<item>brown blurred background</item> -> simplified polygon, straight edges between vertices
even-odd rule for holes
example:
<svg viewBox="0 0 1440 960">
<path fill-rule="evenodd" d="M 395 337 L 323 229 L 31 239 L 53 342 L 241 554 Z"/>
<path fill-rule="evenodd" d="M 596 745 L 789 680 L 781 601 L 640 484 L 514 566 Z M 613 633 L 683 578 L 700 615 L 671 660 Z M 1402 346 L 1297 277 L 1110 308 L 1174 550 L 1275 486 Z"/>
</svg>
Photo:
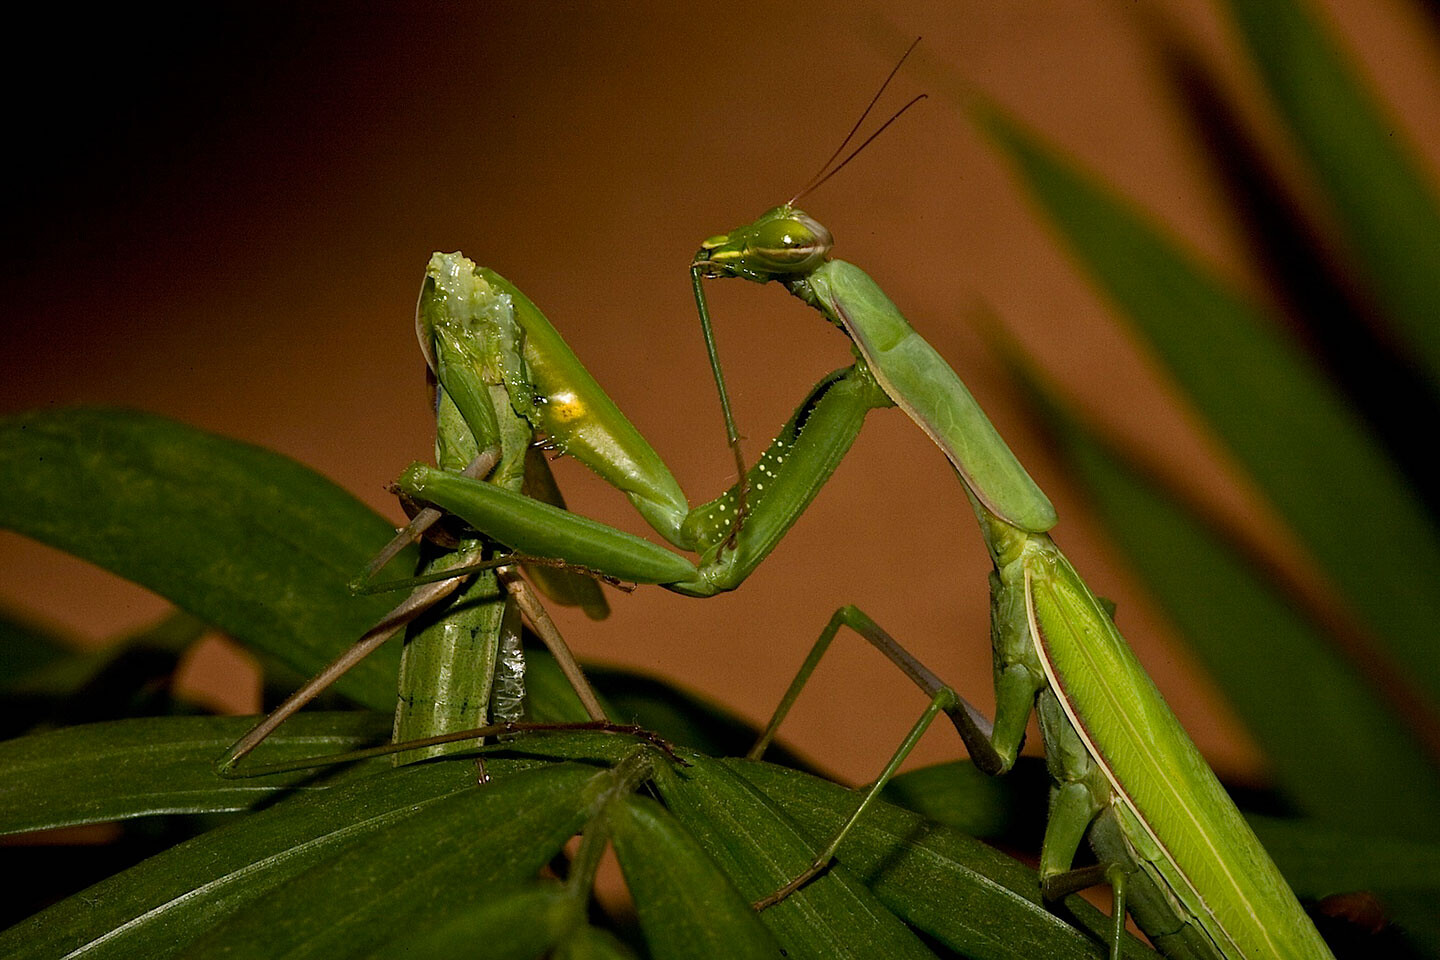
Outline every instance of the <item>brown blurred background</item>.
<svg viewBox="0 0 1440 960">
<path fill-rule="evenodd" d="M 1185 37 L 1250 105 L 1255 127 L 1269 123 L 1236 59 L 1229 29 L 1208 3 L 1044 2 L 660 5 L 392 4 L 259 12 L 221 5 L 150 23 L 126 13 L 76 24 L 34 14 L 9 39 L 13 176 L 5 230 L 3 410 L 97 402 L 141 407 L 281 451 L 316 468 L 391 517 L 400 514 L 383 487 L 408 461 L 430 455 L 430 420 L 410 318 L 428 253 L 459 248 L 526 289 L 666 459 L 696 503 L 733 479 L 684 268 L 700 239 L 748 220 L 793 193 L 835 145 L 912 36 L 925 40 L 888 101 L 936 93 L 804 205 L 836 234 L 836 253 L 866 268 L 962 375 L 1060 510 L 1058 537 L 1095 588 L 1118 601 L 1121 628 L 1221 774 L 1260 780 L 1260 758 L 1128 577 L 1029 424 L 976 322 L 991 312 L 1090 416 L 1211 504 L 1269 529 L 1274 523 L 1242 487 L 1056 247 L 994 154 L 944 93 L 956 77 L 976 85 L 1130 194 L 1242 287 L 1259 288 L 1155 55 L 1157 28 Z M 702 603 L 649 588 L 614 598 L 609 622 L 559 615 L 582 657 L 662 673 L 762 721 L 830 611 L 846 601 L 860 604 L 963 692 L 990 709 L 985 556 L 966 504 L 942 458 L 898 411 L 876 413 L 846 463 L 773 557 L 737 593 Z M 723 358 L 752 459 L 814 380 L 848 360 L 845 341 L 780 290 L 731 282 L 711 290 Z M 924 702 L 872 652 L 852 643 L 832 654 L 786 728 L 790 740 L 822 765 L 857 781 L 873 776 Z M 1433 169 L 1440 165 L 1440 67 L 1427 40 L 1435 25 L 1417 0 L 1325 0 L 1321 5 Z M 4 534 L 0 601 L 96 641 L 157 617 L 163 601 L 56 553 Z M 190 687 L 241 711 L 258 702 L 243 661 L 216 640 L 187 669 Z M 557 465 L 573 509 L 642 532 L 627 503 L 571 463 Z M 953 734 L 932 732 L 918 761 L 949 759 L 961 751 Z"/>
</svg>

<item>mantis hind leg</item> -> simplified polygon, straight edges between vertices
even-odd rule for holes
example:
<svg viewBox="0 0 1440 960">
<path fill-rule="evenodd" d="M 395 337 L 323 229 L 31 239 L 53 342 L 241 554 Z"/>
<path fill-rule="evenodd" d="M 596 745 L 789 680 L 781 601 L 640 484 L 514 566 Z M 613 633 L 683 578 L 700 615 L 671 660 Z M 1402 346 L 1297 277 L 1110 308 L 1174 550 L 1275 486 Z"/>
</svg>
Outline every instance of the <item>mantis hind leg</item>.
<svg viewBox="0 0 1440 960">
<path fill-rule="evenodd" d="M 1054 696 L 1047 691 L 1040 696 L 1037 706 L 1041 725 L 1045 733 L 1052 774 L 1059 781 L 1052 791 L 1039 865 L 1042 895 L 1050 902 L 1106 882 L 1113 888 L 1112 921 L 1108 937 L 1111 960 L 1120 960 L 1125 942 L 1125 923 L 1132 866 L 1118 851 L 1124 848 L 1113 816 L 1111 788 L 1101 772 L 1088 757 Z M 1101 862 L 1080 868 L 1071 866 L 1087 833 L 1094 837 L 1096 830 L 1106 834 L 1110 842 L 1092 844 Z M 1066 758 L 1057 763 L 1056 756 Z"/>
<path fill-rule="evenodd" d="M 448 599 L 461 585 L 464 579 L 452 579 L 420 585 L 351 646 L 232 745 L 215 764 L 220 776 L 235 777 L 248 775 L 237 770 L 237 765 L 279 726 L 360 661 L 415 620 Z M 496 573 L 537 634 L 557 660 L 593 722 L 607 720 L 598 699 L 556 627 L 533 590 L 510 568 L 503 568 Z M 381 557 L 393 557 L 397 548 L 422 535 L 441 514 L 431 510 L 432 515 L 417 516 L 382 552 Z M 486 447 L 461 472 L 468 476 L 480 476 L 492 469 L 498 458 L 498 447 Z M 380 568 L 373 563 L 367 575 Z"/>
<path fill-rule="evenodd" d="M 223 777 L 244 778 L 315 769 L 471 741 L 480 741 L 491 737 L 505 738 L 534 733 L 596 732 L 629 737 L 654 747 L 671 760 L 683 766 L 687 764 L 670 743 L 652 731 L 635 724 L 588 720 L 568 722 L 502 722 L 398 742 L 391 742 L 344 752 L 280 762 L 248 765 L 244 771 L 216 771 Z M 479 778 L 481 785 L 488 780 L 482 773 Z"/>
<path fill-rule="evenodd" d="M 243 777 L 279 771 L 254 767 L 241 772 L 237 765 L 287 719 L 312 700 L 335 680 L 418 617 L 427 612 L 456 591 L 461 581 L 451 580 L 421 586 L 328 666 L 289 697 L 228 749 L 216 763 L 217 773 L 224 777 Z M 512 568 L 501 568 L 499 575 L 510 595 L 557 661 L 593 723 L 604 725 L 609 722 L 598 698 L 537 595 Z M 434 746 L 454 741 L 432 738 L 413 742 L 416 747 Z M 327 762 L 343 762 L 336 758 L 327 758 Z"/>
<path fill-rule="evenodd" d="M 1066 799 L 1061 798 L 1062 787 L 1053 798 L 1040 863 L 1042 894 L 1047 901 L 1056 901 L 1070 894 L 1102 884 L 1108 884 L 1112 891 L 1111 923 L 1106 937 L 1110 960 L 1121 960 L 1126 946 L 1126 921 L 1132 877 L 1132 866 L 1122 859 L 1106 859 L 1099 863 L 1079 868 L 1067 868 L 1056 865 L 1062 861 L 1068 867 L 1080 839 L 1095 820 L 1092 803 L 1078 791 L 1072 791 Z M 1073 836 L 1074 842 L 1066 853 L 1061 851 Z"/>
<path fill-rule="evenodd" d="M 806 683 L 841 627 L 849 627 L 899 667 L 930 699 L 930 703 L 837 834 L 816 857 L 809 868 L 779 890 L 753 905 L 759 910 L 779 902 L 827 868 L 847 833 L 870 807 L 934 719 L 943 712 L 953 723 L 978 767 L 991 773 L 1008 769 L 1018 751 L 1036 690 L 1028 672 L 1020 673 L 997 661 L 997 717 L 1003 718 L 1003 724 L 995 724 L 955 692 L 858 607 L 848 605 L 836 611 L 820 635 L 748 757 L 756 760 L 763 754 Z M 1006 741 L 996 741 L 996 729 L 1008 731 Z"/>
</svg>

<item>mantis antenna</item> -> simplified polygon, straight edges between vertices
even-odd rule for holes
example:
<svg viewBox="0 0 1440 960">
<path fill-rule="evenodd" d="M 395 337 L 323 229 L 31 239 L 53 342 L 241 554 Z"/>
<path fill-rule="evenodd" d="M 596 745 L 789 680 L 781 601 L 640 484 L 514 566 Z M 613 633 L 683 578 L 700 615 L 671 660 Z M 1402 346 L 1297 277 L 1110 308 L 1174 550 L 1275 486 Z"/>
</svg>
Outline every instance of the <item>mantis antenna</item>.
<svg viewBox="0 0 1440 960">
<path fill-rule="evenodd" d="M 904 105 L 833 169 L 831 165 L 855 136 L 896 74 L 922 39 L 917 36 L 886 77 L 848 133 L 807 184 L 787 201 L 786 206 L 792 206 L 799 200 L 820 186 L 841 170 L 897 119 L 918 102 L 927 98 L 926 94 L 917 95 Z"/>
</svg>

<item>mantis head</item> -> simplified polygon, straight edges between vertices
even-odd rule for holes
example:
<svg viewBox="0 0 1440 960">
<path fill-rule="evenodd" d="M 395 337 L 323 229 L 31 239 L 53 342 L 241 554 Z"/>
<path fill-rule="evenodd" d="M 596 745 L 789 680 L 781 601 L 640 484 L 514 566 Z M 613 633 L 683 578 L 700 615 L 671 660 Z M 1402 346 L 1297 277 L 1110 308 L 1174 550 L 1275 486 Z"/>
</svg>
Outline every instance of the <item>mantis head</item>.
<svg viewBox="0 0 1440 960">
<path fill-rule="evenodd" d="M 809 215 L 787 204 L 771 209 L 753 222 L 704 241 L 692 261 L 692 270 L 707 278 L 741 277 L 761 284 L 776 278 L 808 274 L 825 262 L 834 243 L 830 231 Z"/>
</svg>

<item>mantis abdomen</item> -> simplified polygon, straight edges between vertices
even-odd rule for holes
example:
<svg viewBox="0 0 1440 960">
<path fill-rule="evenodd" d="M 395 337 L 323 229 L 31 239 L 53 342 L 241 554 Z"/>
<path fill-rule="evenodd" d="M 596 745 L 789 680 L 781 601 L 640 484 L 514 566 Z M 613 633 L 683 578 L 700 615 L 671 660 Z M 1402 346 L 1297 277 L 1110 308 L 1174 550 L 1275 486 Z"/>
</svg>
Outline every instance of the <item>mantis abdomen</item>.
<svg viewBox="0 0 1440 960">
<path fill-rule="evenodd" d="M 1049 537 L 1016 533 L 1022 542 L 1011 564 L 998 569 L 1002 589 L 1019 592 L 1023 599 L 1029 637 L 1046 681 L 1037 703 L 1047 760 L 1060 792 L 1073 789 L 1080 797 L 1071 811 L 1056 803 L 1046 837 L 1047 845 L 1068 833 L 1059 816 L 1080 816 L 1087 803 L 1093 807 L 1090 840 L 1102 862 L 1115 862 L 1128 871 L 1127 906 L 1143 930 L 1171 941 L 1165 948 L 1176 955 L 1229 958 L 1327 958 L 1331 956 L 1280 874 L 1100 604 Z M 1057 861 L 1065 850 L 1045 851 L 1041 868 L 1064 869 Z"/>
</svg>

